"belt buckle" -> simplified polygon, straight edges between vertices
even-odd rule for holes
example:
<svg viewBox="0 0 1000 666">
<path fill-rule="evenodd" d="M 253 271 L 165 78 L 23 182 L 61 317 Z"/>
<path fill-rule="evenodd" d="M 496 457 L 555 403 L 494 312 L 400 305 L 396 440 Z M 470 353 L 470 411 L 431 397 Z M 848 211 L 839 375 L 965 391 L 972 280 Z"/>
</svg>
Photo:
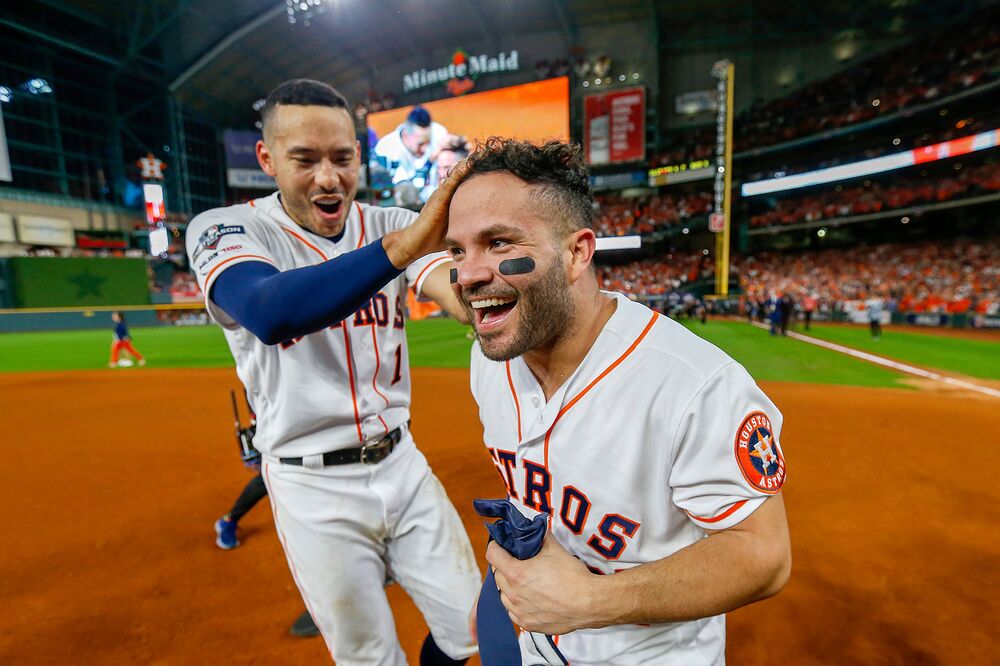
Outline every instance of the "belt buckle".
<svg viewBox="0 0 1000 666">
<path fill-rule="evenodd" d="M 360 462 L 364 464 L 375 464 L 386 458 L 392 449 L 393 443 L 391 437 L 385 436 L 374 443 L 365 445 L 361 447 L 360 458 Z"/>
</svg>

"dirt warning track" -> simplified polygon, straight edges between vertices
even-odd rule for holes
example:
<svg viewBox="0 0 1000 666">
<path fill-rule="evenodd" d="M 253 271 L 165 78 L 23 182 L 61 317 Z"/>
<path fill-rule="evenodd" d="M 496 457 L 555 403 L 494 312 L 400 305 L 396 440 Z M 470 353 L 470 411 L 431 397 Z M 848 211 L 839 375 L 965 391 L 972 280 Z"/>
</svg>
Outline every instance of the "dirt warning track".
<svg viewBox="0 0 1000 666">
<path fill-rule="evenodd" d="M 228 553 L 215 548 L 212 522 L 228 508 L 249 477 L 237 460 L 227 393 L 238 385 L 233 370 L 139 370 L 0 375 L 0 404 L 4 404 L 4 462 L 0 471 L 7 539 L 0 555 L 0 663 L 161 664 L 227 663 L 238 664 L 329 663 L 323 641 L 290 638 L 285 631 L 302 609 L 266 507 L 257 507 L 241 523 L 242 546 Z M 1000 412 L 990 398 L 972 399 L 965 392 L 881 389 L 770 383 L 763 386 L 786 416 L 783 443 L 790 470 L 784 494 L 792 532 L 794 562 L 791 583 L 777 598 L 730 614 L 728 657 L 731 664 L 832 663 L 986 663 L 995 647 L 991 629 L 1000 613 L 1000 541 L 996 531 L 1000 489 L 993 479 L 1000 464 Z M 470 508 L 473 497 L 498 497 L 504 492 L 484 448 L 465 370 L 414 369 L 414 436 L 458 507 L 482 564 L 486 532 Z M 426 630 L 416 610 L 397 585 L 389 589 L 403 646 L 414 664 Z"/>
</svg>

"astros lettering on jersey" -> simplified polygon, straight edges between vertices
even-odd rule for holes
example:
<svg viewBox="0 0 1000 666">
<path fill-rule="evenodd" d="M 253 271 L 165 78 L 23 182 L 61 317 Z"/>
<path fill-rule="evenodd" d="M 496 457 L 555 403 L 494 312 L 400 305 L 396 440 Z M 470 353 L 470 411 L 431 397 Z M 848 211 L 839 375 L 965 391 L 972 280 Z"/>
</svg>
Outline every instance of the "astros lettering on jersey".
<svg viewBox="0 0 1000 666">
<path fill-rule="evenodd" d="M 314 265 L 353 250 L 410 224 L 417 214 L 398 208 L 378 208 L 356 203 L 346 219 L 343 236 L 336 242 L 311 233 L 288 218 L 276 193 L 245 204 L 201 213 L 192 223 L 187 235 L 188 252 L 211 317 L 221 324 L 237 365 L 237 371 L 256 409 L 259 426 L 254 444 L 262 453 L 275 457 L 297 457 L 360 445 L 371 438 L 388 432 L 409 421 L 410 384 L 403 316 L 407 284 L 413 285 L 419 295 L 425 277 L 438 265 L 449 259 L 445 253 L 419 258 L 350 317 L 322 331 L 274 345 L 265 345 L 208 298 L 214 280 L 228 267 L 246 261 L 266 262 L 282 271 Z M 319 367 L 348 378 L 348 382 L 332 382 L 316 374 Z"/>
<path fill-rule="evenodd" d="M 781 488 L 786 469 L 779 441 L 782 416 L 745 370 L 722 351 L 687 331 L 680 325 L 616 293 L 617 309 L 578 368 L 549 401 L 522 357 L 496 363 L 483 357 L 477 343 L 472 352 L 471 384 L 484 428 L 484 441 L 511 500 L 527 517 L 548 513 L 549 528 L 559 543 L 597 574 L 610 574 L 669 556 L 706 536 L 704 530 L 724 529 L 739 523 Z M 554 639 L 560 652 L 573 664 L 715 664 L 724 662 L 725 638 L 724 614 L 695 621 L 651 626 L 626 625 L 576 631 Z M 547 654 L 544 635 L 521 634 L 522 654 L 533 663 L 563 663 Z"/>
</svg>

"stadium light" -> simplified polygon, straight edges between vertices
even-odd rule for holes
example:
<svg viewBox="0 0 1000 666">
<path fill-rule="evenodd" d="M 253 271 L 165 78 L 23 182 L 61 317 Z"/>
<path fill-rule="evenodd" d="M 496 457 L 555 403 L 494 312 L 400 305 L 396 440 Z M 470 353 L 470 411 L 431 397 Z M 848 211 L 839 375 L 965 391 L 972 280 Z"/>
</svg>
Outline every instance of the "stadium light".
<svg viewBox="0 0 1000 666">
<path fill-rule="evenodd" d="M 0 86 L 0 103 L 8 103 L 12 101 L 13 97 L 13 91 L 8 87 L 4 86 Z"/>
<path fill-rule="evenodd" d="M 825 228 L 821 228 L 817 231 L 817 235 L 820 239 L 821 238 L 825 237 L 827 232 Z"/>
<path fill-rule="evenodd" d="M 37 95 L 44 94 L 51 94 L 53 90 L 49 83 L 45 79 L 39 78 L 32 78 L 23 85 L 24 89 L 31 94 Z"/>
<path fill-rule="evenodd" d="M 253 102 L 252 106 L 253 110 L 259 112 L 263 108 L 267 101 L 263 98 L 259 98 Z"/>
<path fill-rule="evenodd" d="M 320 14 L 324 12 L 329 4 L 332 4 L 332 0 L 286 0 L 286 11 L 289 24 L 295 24 L 301 21 L 307 28 L 310 25 L 312 20 Z"/>
</svg>

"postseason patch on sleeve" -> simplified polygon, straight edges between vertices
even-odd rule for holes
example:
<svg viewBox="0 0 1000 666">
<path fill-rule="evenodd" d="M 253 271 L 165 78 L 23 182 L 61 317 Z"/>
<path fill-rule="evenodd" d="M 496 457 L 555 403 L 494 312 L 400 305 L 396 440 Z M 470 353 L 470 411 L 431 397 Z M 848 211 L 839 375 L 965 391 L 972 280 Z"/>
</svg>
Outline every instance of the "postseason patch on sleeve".
<svg viewBox="0 0 1000 666">
<path fill-rule="evenodd" d="M 764 493 L 775 494 L 780 490 L 786 474 L 785 463 L 778 442 L 774 436 L 772 424 L 768 416 L 760 411 L 754 411 L 745 417 L 737 431 L 735 442 L 735 455 L 743 476 L 752 487 Z"/>
<path fill-rule="evenodd" d="M 228 234 L 245 234 L 245 228 L 241 225 L 224 225 L 219 224 L 208 227 L 199 238 L 197 245 L 192 255 L 192 261 L 194 261 L 206 250 L 212 250 L 216 249 L 221 238 Z"/>
</svg>

